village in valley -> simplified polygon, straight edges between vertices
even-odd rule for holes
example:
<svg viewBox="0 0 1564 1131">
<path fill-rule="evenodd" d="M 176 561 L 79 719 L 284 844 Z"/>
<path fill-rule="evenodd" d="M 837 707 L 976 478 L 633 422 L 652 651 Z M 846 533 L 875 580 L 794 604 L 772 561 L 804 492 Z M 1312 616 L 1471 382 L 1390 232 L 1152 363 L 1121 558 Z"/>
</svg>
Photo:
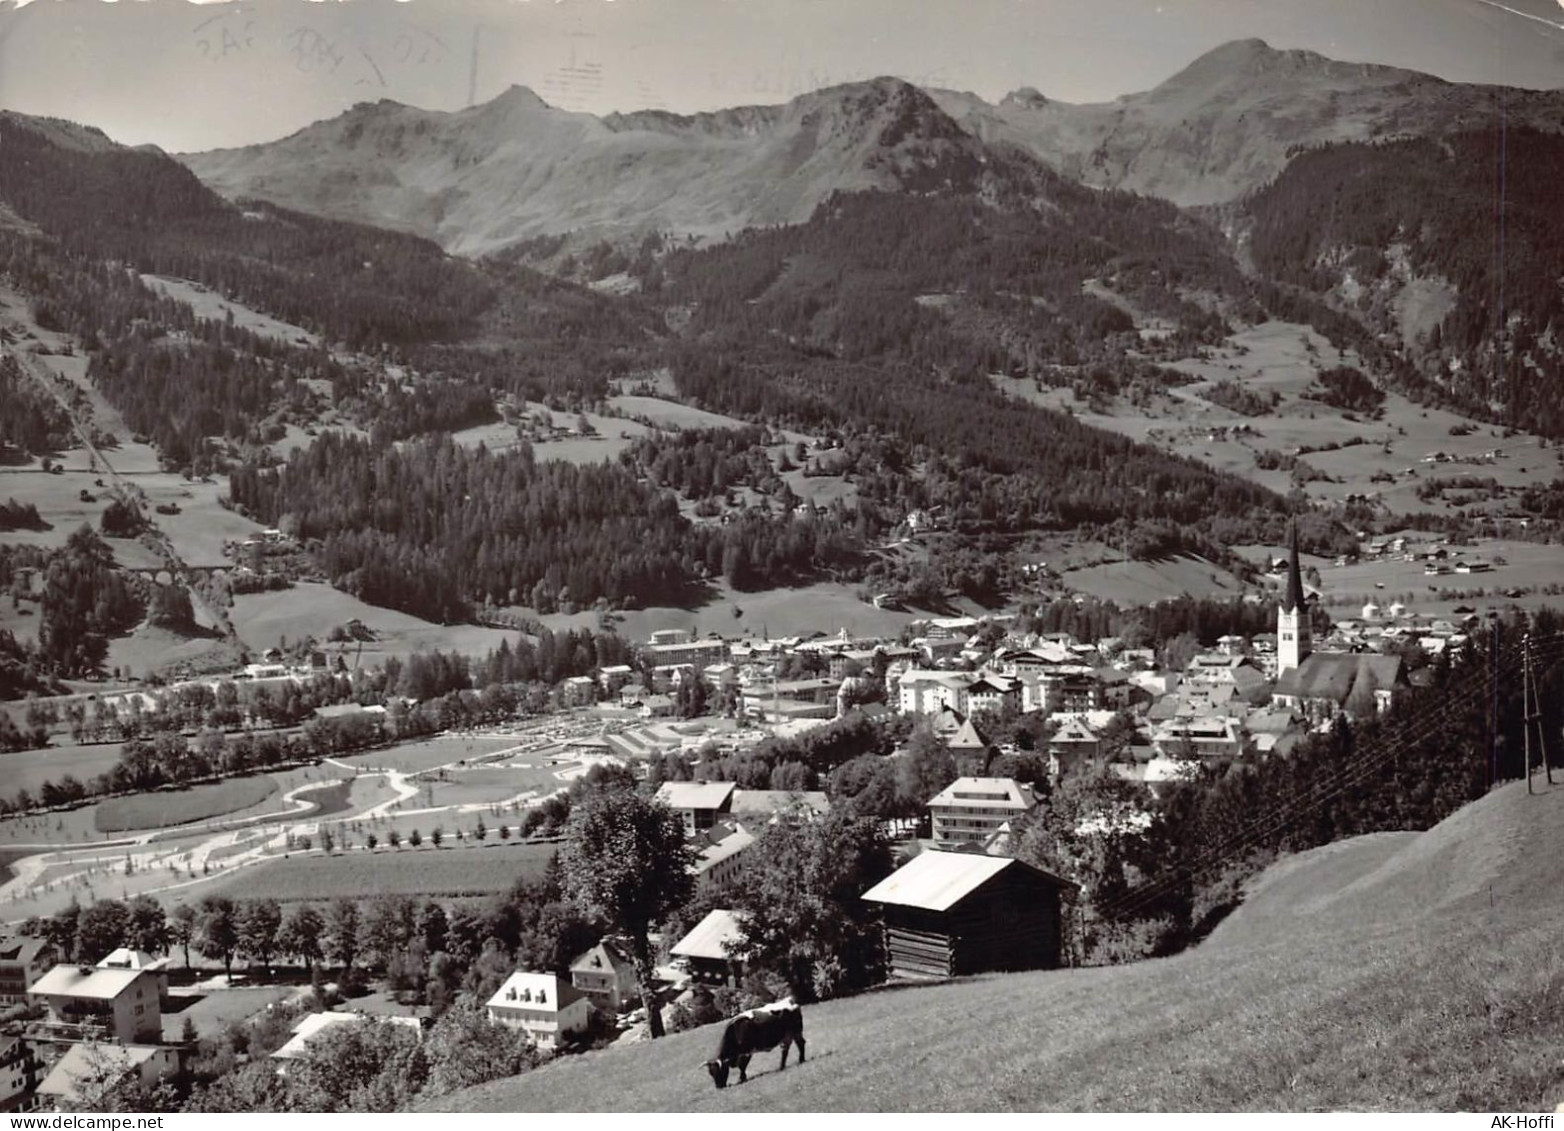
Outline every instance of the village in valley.
<svg viewBox="0 0 1564 1131">
<path fill-rule="evenodd" d="M 1143 1 L 932 0 L 887 34 L 883 5 L 708 4 L 648 39 L 639 5 L 375 4 L 91 5 L 0 0 L 0 1114 L 234 1112 L 1550 1110 L 1564 1099 L 1564 953 L 1558 941 L 1564 723 L 1564 239 L 1564 91 L 1548 2 L 1377 0 L 1373 16 L 1191 0 L 1174 36 Z M 723 43 L 759 66 L 753 90 L 726 75 Z M 809 67 L 814 49 L 854 60 L 842 75 Z"/>
<path fill-rule="evenodd" d="M 1015 846 L 1039 800 L 1072 778 L 1107 773 L 1143 802 L 1096 816 L 1130 837 L 1152 824 L 1155 801 L 1174 784 L 1273 758 L 1340 719 L 1376 717 L 1487 624 L 1473 608 L 1430 619 L 1396 602 L 1331 622 L 1293 547 L 1269 560 L 1266 590 L 1238 602 L 1275 612 L 1275 632 L 1221 634 L 1206 648 L 1190 633 L 1149 646 L 1028 629 L 1023 613 L 914 619 L 898 636 L 724 637 L 658 629 L 623 662 L 561 679 L 527 718 L 486 708 L 475 690 L 434 701 L 436 716 L 475 709 L 482 721 L 399 742 L 432 703 L 396 694 L 365 705 L 376 672 L 343 670 L 348 641 L 268 654 L 235 674 L 87 698 L 91 716 L 65 703 L 57 716 L 101 741 L 140 734 L 182 702 L 232 703 L 241 733 L 273 728 L 270 698 L 302 689 L 356 691 L 356 699 L 316 706 L 296 735 L 315 743 L 316 769 L 279 798 L 188 824 L 143 821 L 130 839 L 104 828 L 9 850 L 12 874 L 0 890 L 0 911 L 14 922 L 0 949 L 6 1003 L 34 1020 L 11 1024 L 9 1109 L 84 1102 L 86 1089 L 137 1079 L 147 1089 L 181 1071 L 202 1024 L 288 1009 L 290 1037 L 268 1055 L 282 1074 L 319 1035 L 343 1024 L 398 1024 L 414 1035 L 434 1019 L 425 995 L 401 989 L 388 961 L 383 982 L 366 962 L 351 978 L 368 997 L 346 998 L 318 975 L 335 927 L 297 909 L 343 880 L 311 865 L 361 857 L 360 898 L 387 890 L 389 869 L 407 874 L 401 915 L 413 916 L 411 895 L 439 896 L 447 870 L 418 883 L 430 854 L 457 853 L 463 871 L 535 867 L 515 850 L 552 852 L 563 830 L 537 819 L 588 775 L 616 766 L 676 815 L 690 849 L 692 891 L 705 912 L 685 930 L 656 936 L 655 998 L 675 1013 L 716 990 L 736 994 L 746 987 L 744 914 L 722 898 L 739 889 L 767 827 L 819 823 L 836 807 L 875 817 L 902 866 L 858 894 L 882 919 L 887 975 L 915 979 L 1073 964 L 1062 916 L 1074 883 L 1016 857 Z M 484 1000 L 485 1015 L 547 1055 L 646 1036 L 647 1010 L 628 940 L 608 933 L 557 970 L 516 968 Z M 730 761 L 757 747 L 842 727 L 897 735 L 884 765 L 936 759 L 920 778 L 929 794 L 876 809 L 798 761 L 755 775 Z M 7 838 L 20 842 L 70 806 L 22 807 Z M 1374 553 L 1412 558 L 1406 538 L 1377 543 Z M 279 897 L 235 909 L 233 896 L 276 889 Z M 90 927 L 99 899 L 118 912 Z M 1429 563 L 1447 560 L 1443 546 L 1424 549 Z M 989 919 L 1010 924 L 1002 935 L 987 937 Z M 288 539 L 272 530 L 256 540 L 275 545 Z"/>
</svg>

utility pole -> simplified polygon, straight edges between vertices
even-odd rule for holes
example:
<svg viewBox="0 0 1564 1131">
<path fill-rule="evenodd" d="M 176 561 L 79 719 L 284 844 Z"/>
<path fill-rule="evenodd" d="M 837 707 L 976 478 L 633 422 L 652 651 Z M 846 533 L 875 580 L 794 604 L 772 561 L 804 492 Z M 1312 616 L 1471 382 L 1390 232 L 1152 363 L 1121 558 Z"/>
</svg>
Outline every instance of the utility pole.
<svg viewBox="0 0 1564 1131">
<path fill-rule="evenodd" d="M 1548 785 L 1552 785 L 1551 766 L 1547 753 L 1545 730 L 1540 709 L 1540 699 L 1536 686 L 1531 635 L 1525 636 L 1523 658 L 1523 713 L 1525 732 L 1526 765 L 1528 794 L 1534 792 L 1531 777 L 1531 739 L 1534 722 Z"/>
<path fill-rule="evenodd" d="M 1490 661 L 1489 684 L 1490 697 L 1488 786 L 1492 788 L 1497 779 L 1498 723 L 1498 659 L 1500 636 L 1499 622 L 1496 614 L 1490 612 Z"/>
</svg>

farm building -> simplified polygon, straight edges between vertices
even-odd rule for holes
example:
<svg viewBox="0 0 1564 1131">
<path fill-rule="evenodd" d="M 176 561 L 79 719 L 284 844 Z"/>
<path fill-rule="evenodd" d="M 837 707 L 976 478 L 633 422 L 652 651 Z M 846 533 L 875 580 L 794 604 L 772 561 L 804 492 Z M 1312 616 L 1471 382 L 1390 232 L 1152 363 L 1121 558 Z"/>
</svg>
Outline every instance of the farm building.
<svg viewBox="0 0 1564 1131">
<path fill-rule="evenodd" d="M 696 981 L 711 985 L 739 986 L 743 975 L 741 960 L 729 956 L 728 945 L 740 943 L 744 936 L 742 925 L 732 910 L 714 909 L 682 939 L 671 948 L 670 955 L 689 970 L 691 977 Z"/>
<path fill-rule="evenodd" d="M 882 905 L 887 954 L 893 977 L 942 978 L 996 970 L 1020 970 L 1057 967 L 1061 961 L 1061 895 L 1074 884 L 1016 859 L 959 852 L 925 851 L 864 894 L 862 899 Z"/>
</svg>

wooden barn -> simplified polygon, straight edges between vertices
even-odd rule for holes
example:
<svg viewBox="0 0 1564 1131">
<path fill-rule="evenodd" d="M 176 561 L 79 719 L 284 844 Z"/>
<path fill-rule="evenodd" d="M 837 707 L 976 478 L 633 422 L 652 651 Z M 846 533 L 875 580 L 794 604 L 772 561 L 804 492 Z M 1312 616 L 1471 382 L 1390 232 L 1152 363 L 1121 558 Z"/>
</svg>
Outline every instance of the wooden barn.
<svg viewBox="0 0 1564 1131">
<path fill-rule="evenodd" d="M 1024 970 L 1059 966 L 1062 946 L 1061 897 L 1074 884 L 1015 859 L 959 852 L 925 851 L 864 894 L 863 899 L 882 905 L 888 959 L 893 977 L 941 978 L 999 970 Z"/>
</svg>

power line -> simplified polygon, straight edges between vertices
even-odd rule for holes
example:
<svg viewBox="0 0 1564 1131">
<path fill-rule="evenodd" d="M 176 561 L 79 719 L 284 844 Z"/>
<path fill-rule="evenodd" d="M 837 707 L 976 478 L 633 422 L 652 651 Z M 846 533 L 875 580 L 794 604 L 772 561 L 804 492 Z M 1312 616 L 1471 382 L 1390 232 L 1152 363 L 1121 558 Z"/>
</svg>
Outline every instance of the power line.
<svg viewBox="0 0 1564 1131">
<path fill-rule="evenodd" d="M 1400 733 L 1358 749 L 1362 756 L 1355 763 L 1309 785 L 1301 795 L 1295 795 L 1255 817 L 1160 880 L 1139 888 L 1097 909 L 1102 918 L 1115 919 L 1128 918 L 1175 891 L 1204 872 L 1229 863 L 1271 842 L 1277 834 L 1299 827 L 1301 820 L 1353 787 L 1369 779 L 1383 766 L 1434 736 L 1448 722 L 1464 713 L 1489 689 L 1480 684 L 1446 697 L 1441 704 Z M 1513 642 L 1492 651 L 1491 679 L 1496 724 L 1497 688 L 1501 671 L 1512 675 L 1518 666 L 1527 671 L 1542 651 L 1550 662 L 1564 657 L 1564 633 L 1554 633 L 1545 638 L 1539 650 L 1536 641 Z"/>
</svg>

